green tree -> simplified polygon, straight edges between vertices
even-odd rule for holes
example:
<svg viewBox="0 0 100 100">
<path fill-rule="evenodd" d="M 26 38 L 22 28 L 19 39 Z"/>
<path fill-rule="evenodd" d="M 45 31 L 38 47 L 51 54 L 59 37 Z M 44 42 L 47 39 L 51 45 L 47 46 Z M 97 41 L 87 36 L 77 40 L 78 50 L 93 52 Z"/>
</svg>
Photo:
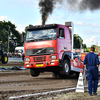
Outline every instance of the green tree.
<svg viewBox="0 0 100 100">
<path fill-rule="evenodd" d="M 22 32 L 24 36 L 23 38 L 25 39 L 26 34 L 27 30 L 27 28 L 32 26 L 34 25 L 28 24 L 30 25 L 26 26 L 24 30 L 26 31 L 24 32 Z"/>
<path fill-rule="evenodd" d="M 26 32 L 28 27 L 34 26 L 30 24 L 29 25 L 25 27 L 25 34 Z"/>
<path fill-rule="evenodd" d="M 87 48 L 86 44 L 82 44 L 82 48 L 85 49 Z"/>
<path fill-rule="evenodd" d="M 8 22 L 4 21 L 0 21 L 0 41 L 4 41 L 3 42 L 5 46 L 5 50 L 7 53 L 8 49 L 8 37 L 14 42 L 12 43 L 16 43 L 19 47 L 20 46 L 22 45 L 21 40 L 21 34 L 16 30 L 16 26 L 9 21 Z M 9 44 L 9 52 L 14 52 L 15 46 L 14 44 L 10 43 Z"/>
<path fill-rule="evenodd" d="M 77 49 L 81 48 L 83 41 L 83 39 L 79 36 L 80 35 L 74 34 L 74 48 L 79 48 Z"/>
</svg>

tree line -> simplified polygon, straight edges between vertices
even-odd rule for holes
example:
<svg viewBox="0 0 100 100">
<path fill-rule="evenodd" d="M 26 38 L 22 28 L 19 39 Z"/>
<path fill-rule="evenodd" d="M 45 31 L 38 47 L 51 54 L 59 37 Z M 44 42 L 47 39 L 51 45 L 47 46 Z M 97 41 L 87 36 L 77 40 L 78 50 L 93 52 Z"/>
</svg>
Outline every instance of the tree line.
<svg viewBox="0 0 100 100">
<path fill-rule="evenodd" d="M 86 44 L 83 44 L 83 40 L 78 34 L 74 34 L 74 48 L 76 49 L 80 49 L 81 48 L 86 49 L 87 48 Z"/>
<path fill-rule="evenodd" d="M 21 35 L 19 31 L 17 29 L 16 31 L 16 26 L 9 21 L 8 22 L 4 21 L 0 21 L 0 41 L 2 41 L 4 45 L 4 51 L 7 52 L 8 52 L 8 46 L 9 44 L 9 50 L 10 52 L 14 52 L 15 46 L 18 46 L 16 45 L 21 46 L 22 44 L 21 39 Z M 9 43 L 8 44 L 8 39 L 9 39 Z"/>
</svg>

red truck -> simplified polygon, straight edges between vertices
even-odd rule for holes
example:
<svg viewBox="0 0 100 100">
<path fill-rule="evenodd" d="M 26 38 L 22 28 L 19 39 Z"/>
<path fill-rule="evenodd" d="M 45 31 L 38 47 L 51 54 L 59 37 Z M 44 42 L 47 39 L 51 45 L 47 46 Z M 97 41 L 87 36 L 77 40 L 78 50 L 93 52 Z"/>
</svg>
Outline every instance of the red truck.
<svg viewBox="0 0 100 100">
<path fill-rule="evenodd" d="M 56 24 L 42 25 L 38 26 L 34 26 L 27 28 L 26 39 L 25 37 L 24 46 L 25 59 L 24 60 L 25 68 L 30 68 L 30 72 L 31 76 L 37 76 L 42 72 L 48 71 L 53 73 L 51 74 L 56 77 L 58 76 L 63 77 L 64 77 L 68 75 L 72 75 L 72 74 L 76 73 L 76 75 L 78 75 L 80 71 L 84 69 L 83 64 L 81 61 L 75 60 L 73 58 L 73 29 L 74 31 L 73 23 L 71 22 L 65 22 L 65 25 Z"/>
</svg>

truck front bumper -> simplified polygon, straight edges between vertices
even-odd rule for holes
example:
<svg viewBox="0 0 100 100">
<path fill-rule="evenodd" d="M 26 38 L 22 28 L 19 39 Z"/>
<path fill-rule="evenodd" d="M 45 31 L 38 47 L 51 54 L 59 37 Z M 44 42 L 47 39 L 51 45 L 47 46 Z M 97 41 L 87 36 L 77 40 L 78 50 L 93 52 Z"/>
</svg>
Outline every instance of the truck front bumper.
<svg viewBox="0 0 100 100">
<path fill-rule="evenodd" d="M 59 60 L 57 58 L 58 58 L 57 55 L 58 54 L 54 54 L 53 56 L 57 56 L 56 57 L 56 59 L 51 59 L 51 57 L 53 55 L 48 55 L 44 56 L 45 55 L 41 56 L 38 56 L 30 57 L 30 61 L 26 61 L 24 62 L 25 68 L 44 68 L 52 66 L 59 66 Z"/>
</svg>

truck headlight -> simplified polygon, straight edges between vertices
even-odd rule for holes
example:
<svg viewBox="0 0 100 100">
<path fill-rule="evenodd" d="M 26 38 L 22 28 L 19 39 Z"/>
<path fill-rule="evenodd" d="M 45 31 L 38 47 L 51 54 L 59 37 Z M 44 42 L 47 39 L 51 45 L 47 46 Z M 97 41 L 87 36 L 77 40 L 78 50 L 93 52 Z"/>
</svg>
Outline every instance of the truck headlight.
<svg viewBox="0 0 100 100">
<path fill-rule="evenodd" d="M 56 56 L 51 56 L 51 59 L 56 59 Z"/>
<path fill-rule="evenodd" d="M 30 58 L 25 58 L 25 61 L 30 61 Z"/>
</svg>

